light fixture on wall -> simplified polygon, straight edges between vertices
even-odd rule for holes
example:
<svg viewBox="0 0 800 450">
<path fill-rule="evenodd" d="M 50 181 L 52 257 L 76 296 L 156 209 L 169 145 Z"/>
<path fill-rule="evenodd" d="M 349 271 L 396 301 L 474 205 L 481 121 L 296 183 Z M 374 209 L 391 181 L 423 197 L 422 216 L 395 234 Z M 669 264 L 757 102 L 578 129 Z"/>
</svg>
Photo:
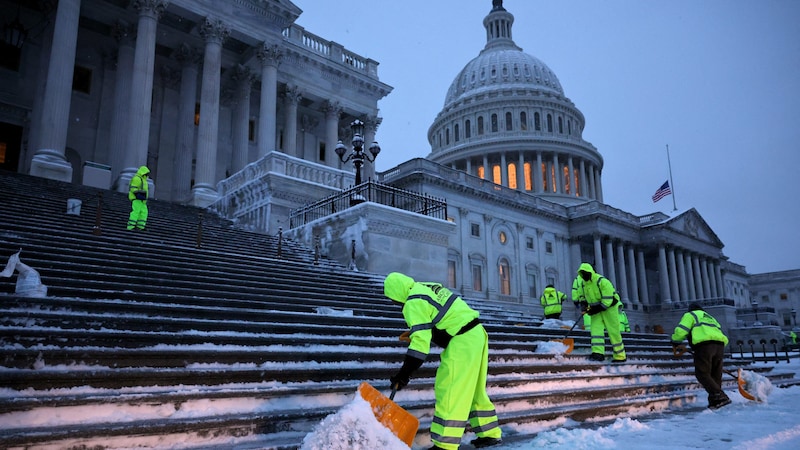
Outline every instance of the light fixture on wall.
<svg viewBox="0 0 800 450">
<path fill-rule="evenodd" d="M 17 14 L 15 19 L 8 23 L 3 24 L 2 33 L 2 40 L 7 45 L 17 49 L 21 49 L 28 35 L 28 32 L 20 20 L 20 14 L 21 4 L 18 2 Z"/>
</svg>

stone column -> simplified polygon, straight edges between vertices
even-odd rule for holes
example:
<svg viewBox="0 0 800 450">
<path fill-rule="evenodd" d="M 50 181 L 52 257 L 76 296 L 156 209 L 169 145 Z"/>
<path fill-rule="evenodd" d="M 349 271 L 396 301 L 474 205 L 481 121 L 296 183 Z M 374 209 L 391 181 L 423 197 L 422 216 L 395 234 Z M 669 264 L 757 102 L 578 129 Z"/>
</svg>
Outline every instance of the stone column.
<svg viewBox="0 0 800 450">
<path fill-rule="evenodd" d="M 65 157 L 72 91 L 72 86 L 80 11 L 80 0 L 62 0 L 58 2 L 45 89 L 41 120 L 40 147 L 32 157 L 30 169 L 31 175 L 62 181 L 71 182 L 73 169 Z"/>
<path fill-rule="evenodd" d="M 222 43 L 231 31 L 222 21 L 206 17 L 200 27 L 200 33 L 205 42 L 201 91 L 200 120 L 198 132 L 198 138 L 196 166 L 196 181 L 192 190 L 192 205 L 203 207 L 207 206 L 217 199 L 216 182 L 217 153 L 219 120 L 221 55 Z"/>
<path fill-rule="evenodd" d="M 596 199 L 602 203 L 603 201 L 602 179 L 602 172 L 598 167 L 596 177 Z"/>
<path fill-rule="evenodd" d="M 536 165 L 533 171 L 534 181 L 534 187 L 533 191 L 540 194 L 543 190 L 543 184 L 544 182 L 542 178 L 542 157 L 541 152 L 537 151 L 536 154 Z"/>
<path fill-rule="evenodd" d="M 637 263 L 639 284 L 640 298 L 643 305 L 650 305 L 646 270 L 645 263 L 644 251 L 642 248 L 638 248 L 636 254 L 637 252 Z"/>
<path fill-rule="evenodd" d="M 670 291 L 672 295 L 672 301 L 679 301 L 682 299 L 678 297 L 679 289 L 678 291 L 677 271 L 674 248 L 675 247 L 669 246 L 667 250 L 668 264 L 669 275 L 670 285 Z"/>
<path fill-rule="evenodd" d="M 506 187 L 510 187 L 508 175 L 508 170 L 505 152 L 501 152 L 500 157 L 500 172 L 501 176 L 500 185 Z"/>
<path fill-rule="evenodd" d="M 606 264 L 605 268 L 607 273 L 599 272 L 603 275 L 610 280 L 615 287 L 617 286 L 617 282 L 616 271 L 614 261 L 614 256 L 613 243 L 611 238 L 609 237 L 605 244 L 605 248 Z"/>
<path fill-rule="evenodd" d="M 590 198 L 592 199 L 599 200 L 597 194 L 595 174 L 595 170 L 593 166 L 590 166 L 589 171 L 589 185 L 591 189 L 591 193 Z"/>
<path fill-rule="evenodd" d="M 133 71 L 134 59 L 134 47 L 135 29 L 129 24 L 119 20 L 114 26 L 112 33 L 119 44 L 117 55 L 114 96 L 114 106 L 110 128 L 109 145 L 109 157 L 112 174 L 112 180 L 118 180 L 124 163 L 127 144 L 127 134 L 130 117 L 129 111 L 131 84 L 131 75 Z M 116 186 L 115 191 L 120 189 Z"/>
<path fill-rule="evenodd" d="M 557 153 L 554 153 L 552 162 L 553 166 L 552 175 L 553 173 L 553 182 L 555 186 L 555 193 L 562 193 L 564 192 L 562 179 L 563 177 L 561 173 L 560 165 L 558 155 Z"/>
<path fill-rule="evenodd" d="M 598 234 L 593 234 L 594 258 L 595 258 L 594 267 L 595 271 L 602 274 L 605 272 L 603 263 L 601 242 L 602 236 Z"/>
<path fill-rule="evenodd" d="M 703 292 L 704 298 L 711 298 L 711 293 L 710 286 L 708 274 L 707 260 L 705 257 L 700 261 L 701 273 L 701 277 L 703 285 Z"/>
<path fill-rule="evenodd" d="M 681 299 L 685 301 L 689 299 L 686 280 L 685 259 L 682 251 L 676 251 L 677 273 L 678 274 L 679 290 Z"/>
<path fill-rule="evenodd" d="M 623 244 L 621 241 L 617 243 L 617 252 L 618 274 L 618 283 L 615 285 L 616 289 L 620 294 L 621 299 L 626 302 L 629 300 L 629 289 L 627 283 L 625 257 Z"/>
<path fill-rule="evenodd" d="M 588 191 L 589 193 L 586 176 L 585 160 L 582 159 L 579 164 L 580 169 L 579 179 L 580 183 L 579 187 L 580 197 L 588 197 Z"/>
<path fill-rule="evenodd" d="M 488 157 L 485 153 L 483 156 L 483 161 L 482 161 L 484 173 L 483 179 L 488 180 L 492 180 L 492 175 L 490 169 L 488 159 Z"/>
<path fill-rule="evenodd" d="M 708 260 L 708 272 L 711 296 L 715 298 L 719 296 L 718 292 L 717 287 L 716 273 L 714 268 L 716 264 L 715 261 Z"/>
<path fill-rule="evenodd" d="M 630 287 L 630 293 L 629 297 L 631 302 L 635 304 L 640 303 L 639 291 L 638 276 L 637 271 L 638 269 L 636 263 L 633 245 L 628 245 L 627 250 L 627 265 L 629 269 L 630 279 L 629 285 Z"/>
<path fill-rule="evenodd" d="M 155 91 L 161 94 L 161 113 L 158 122 L 159 126 L 153 128 L 153 133 L 158 137 L 158 158 L 154 161 L 149 161 L 148 166 L 151 171 L 151 177 L 158 182 L 161 194 L 158 198 L 172 201 L 173 186 L 174 180 L 172 176 L 176 150 L 175 143 L 180 132 L 174 125 L 178 120 L 180 77 L 181 73 L 177 68 L 166 65 L 160 65 L 160 71 L 162 86 Z"/>
<path fill-rule="evenodd" d="M 248 68 L 242 65 L 237 65 L 232 76 L 233 81 L 237 82 L 235 97 L 235 105 L 232 116 L 232 137 L 233 155 L 231 165 L 231 175 L 240 171 L 249 163 L 249 139 L 248 139 L 250 108 L 250 96 L 252 83 L 255 78 Z"/>
<path fill-rule="evenodd" d="M 658 265 L 661 296 L 661 304 L 668 304 L 672 302 L 669 283 L 668 273 L 666 252 L 664 244 L 658 244 Z"/>
<path fill-rule="evenodd" d="M 277 44 L 273 45 L 264 42 L 256 54 L 262 65 L 261 88 L 259 122 L 258 153 L 258 159 L 262 158 L 268 153 L 276 148 L 276 125 L 277 103 L 277 70 L 283 55 Z M 332 146 L 325 151 L 333 151 L 336 141 Z"/>
<path fill-rule="evenodd" d="M 342 109 L 338 101 L 326 101 L 323 105 L 322 110 L 325 116 L 325 141 L 326 151 L 324 164 L 335 167 L 335 164 L 330 164 L 336 162 L 335 149 L 338 142 L 338 134 L 339 120 Z"/>
<path fill-rule="evenodd" d="M 177 48 L 174 57 L 181 65 L 181 82 L 180 86 L 178 119 L 176 124 L 177 132 L 175 151 L 173 158 L 173 169 L 172 200 L 184 204 L 191 202 L 191 191 L 196 130 L 195 119 L 197 96 L 197 88 L 198 66 L 202 59 L 202 54 L 199 50 L 184 43 Z"/>
<path fill-rule="evenodd" d="M 117 190 L 121 192 L 127 192 L 130 179 L 134 176 L 139 166 L 147 164 L 150 129 L 150 119 L 152 102 L 156 36 L 158 20 L 168 4 L 167 0 L 135 0 L 131 3 L 138 11 L 138 25 L 130 92 L 130 112 L 127 134 L 127 143 L 119 179 L 117 183 Z"/>
<path fill-rule="evenodd" d="M 695 285 L 693 272 L 692 265 L 692 258 L 691 254 L 687 253 L 684 255 L 685 263 L 685 269 L 684 276 L 686 277 L 688 298 L 690 300 L 695 300 L 697 297 L 698 299 Z"/>
<path fill-rule="evenodd" d="M 286 109 L 286 113 L 284 129 L 284 144 L 283 149 L 284 153 L 292 156 L 299 157 L 297 146 L 297 118 L 298 104 L 302 96 L 297 86 L 288 86 L 284 94 L 284 98 Z"/>
<path fill-rule="evenodd" d="M 375 138 L 377 130 L 382 121 L 382 118 L 373 116 L 364 119 L 365 124 L 364 149 L 371 158 L 371 153 L 369 152 L 369 148 L 376 140 Z M 365 175 L 364 180 L 372 179 L 376 180 L 376 169 L 375 162 L 371 163 L 365 164 L 364 168 L 368 168 L 364 172 Z"/>
<path fill-rule="evenodd" d="M 692 263 L 693 273 L 695 281 L 695 289 L 698 300 L 705 298 L 703 291 L 703 284 L 700 270 L 700 266 L 698 256 L 694 255 L 692 259 Z"/>
<path fill-rule="evenodd" d="M 524 154 L 521 150 L 518 155 L 517 170 L 517 182 L 518 190 L 522 192 L 526 192 L 525 162 L 524 158 Z"/>
</svg>

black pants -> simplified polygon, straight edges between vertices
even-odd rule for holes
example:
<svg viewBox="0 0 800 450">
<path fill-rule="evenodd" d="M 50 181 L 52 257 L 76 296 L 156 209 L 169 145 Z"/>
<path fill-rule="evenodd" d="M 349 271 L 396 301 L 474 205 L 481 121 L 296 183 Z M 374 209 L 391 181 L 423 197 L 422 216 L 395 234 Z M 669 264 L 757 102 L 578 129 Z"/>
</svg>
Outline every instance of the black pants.
<svg viewBox="0 0 800 450">
<path fill-rule="evenodd" d="M 723 370 L 724 343 L 716 341 L 708 341 L 693 346 L 695 374 L 698 381 L 710 396 L 724 392 L 721 387 Z"/>
</svg>

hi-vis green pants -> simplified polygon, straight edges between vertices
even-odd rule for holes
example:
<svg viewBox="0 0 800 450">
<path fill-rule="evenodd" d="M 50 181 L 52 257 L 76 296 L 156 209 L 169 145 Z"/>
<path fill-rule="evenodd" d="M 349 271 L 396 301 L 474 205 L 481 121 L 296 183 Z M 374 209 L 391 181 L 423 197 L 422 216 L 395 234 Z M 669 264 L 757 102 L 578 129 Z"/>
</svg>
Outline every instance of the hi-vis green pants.
<svg viewBox="0 0 800 450">
<path fill-rule="evenodd" d="M 626 355 L 620 330 L 620 325 L 618 309 L 620 305 L 616 304 L 601 312 L 591 317 L 590 331 L 591 335 L 591 348 L 593 353 L 605 354 L 605 333 L 607 331 L 612 348 L 612 357 L 616 360 L 626 360 Z"/>
<path fill-rule="evenodd" d="M 466 425 L 469 424 L 478 437 L 502 438 L 495 408 L 486 391 L 486 384 L 488 365 L 488 335 L 481 324 L 465 333 L 454 337 L 442 353 L 434 385 L 436 402 L 433 420 L 431 426 L 431 438 L 434 444 L 444 449 L 455 450 L 459 448 Z"/>
<path fill-rule="evenodd" d="M 148 207 L 146 201 L 140 200 L 132 200 L 131 205 L 132 207 L 127 224 L 127 229 L 132 230 L 135 228 L 143 231 L 145 228 L 148 216 Z"/>
</svg>

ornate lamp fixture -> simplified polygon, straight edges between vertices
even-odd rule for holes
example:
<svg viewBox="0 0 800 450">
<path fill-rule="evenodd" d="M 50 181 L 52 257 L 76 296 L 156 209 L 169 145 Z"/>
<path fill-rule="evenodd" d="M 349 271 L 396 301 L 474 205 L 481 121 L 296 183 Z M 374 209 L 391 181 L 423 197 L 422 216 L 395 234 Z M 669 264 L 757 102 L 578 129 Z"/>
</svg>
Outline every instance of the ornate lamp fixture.
<svg viewBox="0 0 800 450">
<path fill-rule="evenodd" d="M 356 171 L 355 178 L 355 186 L 361 185 L 361 169 L 365 160 L 374 163 L 381 149 L 377 142 L 374 142 L 369 146 L 369 155 L 363 151 L 364 141 L 363 137 L 364 127 L 364 123 L 357 119 L 350 124 L 353 136 L 352 141 L 352 145 L 353 149 L 351 153 L 345 157 L 347 149 L 340 139 L 334 150 L 342 163 L 346 163 L 352 159 Z"/>
</svg>

